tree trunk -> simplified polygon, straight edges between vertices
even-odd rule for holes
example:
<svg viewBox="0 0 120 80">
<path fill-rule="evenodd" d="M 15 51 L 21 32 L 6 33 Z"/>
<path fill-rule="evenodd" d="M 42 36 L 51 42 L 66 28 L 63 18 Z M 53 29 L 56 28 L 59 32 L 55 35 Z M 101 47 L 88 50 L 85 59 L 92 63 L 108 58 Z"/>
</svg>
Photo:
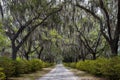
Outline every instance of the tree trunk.
<svg viewBox="0 0 120 80">
<path fill-rule="evenodd" d="M 110 45 L 112 56 L 117 56 L 118 54 L 118 41 L 113 41 Z"/>
<path fill-rule="evenodd" d="M 16 60 L 17 54 L 17 49 L 14 42 L 12 40 L 12 59 L 15 60 Z"/>
<path fill-rule="evenodd" d="M 40 59 L 42 51 L 43 51 L 44 47 L 42 46 L 39 53 L 38 54 L 38 59 Z"/>
<path fill-rule="evenodd" d="M 96 60 L 96 53 L 92 53 L 93 57 L 93 60 Z"/>
<path fill-rule="evenodd" d="M 38 59 L 40 59 L 41 55 L 41 53 L 38 54 Z"/>
<path fill-rule="evenodd" d="M 85 57 L 84 52 L 82 49 L 81 52 L 82 61 L 85 61 Z"/>
<path fill-rule="evenodd" d="M 25 55 L 26 60 L 29 60 L 29 55 L 28 54 L 30 53 L 26 52 Z"/>
<path fill-rule="evenodd" d="M 118 54 L 118 45 L 120 33 L 120 0 L 118 0 L 118 8 L 117 21 L 118 19 L 116 28 L 114 38 L 110 43 L 109 45 L 110 45 L 112 56 L 117 56 Z"/>
<path fill-rule="evenodd" d="M 85 61 L 85 57 L 82 57 L 82 61 Z"/>
</svg>

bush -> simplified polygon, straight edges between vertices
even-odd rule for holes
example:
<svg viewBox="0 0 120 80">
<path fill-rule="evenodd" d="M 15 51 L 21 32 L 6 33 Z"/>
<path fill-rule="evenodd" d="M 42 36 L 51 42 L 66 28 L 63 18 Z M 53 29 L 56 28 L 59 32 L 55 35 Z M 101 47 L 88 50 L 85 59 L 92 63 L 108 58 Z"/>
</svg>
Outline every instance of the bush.
<svg viewBox="0 0 120 80">
<path fill-rule="evenodd" d="M 109 78 L 110 79 L 115 80 L 119 80 L 120 78 L 120 57 L 116 57 L 109 59 L 108 62 L 103 64 L 104 66 L 103 65 L 101 70 L 103 75 Z"/>
<path fill-rule="evenodd" d="M 49 67 L 54 65 L 54 63 L 51 63 L 45 62 L 44 61 L 43 68 Z"/>
<path fill-rule="evenodd" d="M 91 73 L 98 76 L 102 76 L 103 73 L 102 72 L 103 69 L 105 64 L 108 63 L 109 60 L 104 58 L 100 58 L 96 60 L 93 60 L 93 63 L 91 63 L 93 67 L 92 70 L 92 71 L 89 72 Z"/>
<path fill-rule="evenodd" d="M 24 74 L 34 72 L 40 70 L 45 67 L 48 67 L 54 64 L 50 63 L 46 63 L 38 59 L 33 59 L 28 61 L 28 60 L 17 59 L 16 61 L 11 60 L 13 59 L 5 58 L 1 57 L 0 60 L 0 80 L 4 78 L 6 74 L 7 79 L 9 77 L 15 76 L 19 76 L 20 74 Z"/>
<path fill-rule="evenodd" d="M 15 72 L 15 68 L 14 61 L 8 58 L 0 58 L 0 67 L 4 68 L 3 73 L 6 73 L 4 74 L 8 77 L 13 76 Z"/>
<path fill-rule="evenodd" d="M 92 74 L 99 76 L 103 76 L 110 79 L 111 80 L 119 80 L 120 78 L 120 57 L 113 57 L 115 58 L 108 59 L 104 58 L 100 58 L 96 60 L 92 60 L 80 61 L 75 64 L 71 63 L 67 64 L 64 65 L 69 66 L 70 66 L 70 67 L 85 71 L 86 71 Z M 74 67 L 75 66 L 77 67 Z"/>
<path fill-rule="evenodd" d="M 91 65 L 89 64 L 91 64 L 89 60 L 85 60 L 87 61 L 82 62 L 84 61 L 79 61 L 76 65 L 76 67 L 77 69 L 89 72 L 91 69 Z"/>
<path fill-rule="evenodd" d="M 30 61 L 31 67 L 31 71 L 34 72 L 40 70 L 44 67 L 44 62 L 40 61 L 42 60 L 37 59 L 33 59 Z"/>
<path fill-rule="evenodd" d="M 46 67 L 45 62 L 42 61 L 38 59 L 34 59 L 27 61 L 29 60 L 23 60 L 19 59 L 18 61 L 17 59 L 16 66 L 16 73 L 17 75 L 21 74 L 34 72 L 40 70 L 44 67 Z"/>
<path fill-rule="evenodd" d="M 31 71 L 31 66 L 32 66 L 29 61 L 25 60 L 17 60 L 15 64 L 16 66 L 16 70 L 15 75 L 18 76 L 20 74 L 30 73 Z"/>
<path fill-rule="evenodd" d="M 76 66 L 76 63 L 74 62 L 69 65 L 73 68 L 77 67 Z"/>
<path fill-rule="evenodd" d="M 3 72 L 3 68 L 0 68 L 0 80 L 5 80 L 5 76 L 6 77 L 4 73 Z"/>
</svg>

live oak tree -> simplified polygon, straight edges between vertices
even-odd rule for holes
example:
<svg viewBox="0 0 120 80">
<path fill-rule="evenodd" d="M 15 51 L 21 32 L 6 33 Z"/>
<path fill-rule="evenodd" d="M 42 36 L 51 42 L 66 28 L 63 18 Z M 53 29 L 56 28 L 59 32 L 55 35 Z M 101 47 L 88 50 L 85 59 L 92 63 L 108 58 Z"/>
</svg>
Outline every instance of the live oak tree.
<svg viewBox="0 0 120 80">
<path fill-rule="evenodd" d="M 106 40 L 108 42 L 111 49 L 111 52 L 113 56 L 117 56 L 118 54 L 118 45 L 120 33 L 120 0 L 113 0 L 115 1 L 109 0 L 104 1 L 102 0 L 95 1 L 93 0 L 89 1 L 88 5 L 89 4 L 87 7 L 80 4 L 83 2 L 78 2 L 78 0 L 76 0 L 76 5 L 74 5 L 80 8 L 90 14 L 97 20 L 98 20 L 98 21 L 100 25 L 100 30 L 102 34 Z M 102 12 L 98 14 L 97 13 L 98 11 L 97 12 L 95 11 L 96 9 L 100 11 Z M 98 15 L 101 14 L 102 14 L 102 18 Z M 85 4 L 88 2 L 84 2 Z M 113 10 L 114 8 L 114 12 Z"/>
<path fill-rule="evenodd" d="M 12 53 L 12 58 L 15 60 L 17 56 L 23 57 L 27 59 L 31 59 L 30 55 L 34 58 L 38 58 L 47 61 L 52 62 L 56 60 L 58 60 L 58 56 L 63 56 L 64 60 L 70 62 L 75 61 L 84 60 L 92 54 L 93 58 L 94 59 L 95 59 L 100 56 L 103 56 L 103 54 L 106 56 L 112 56 L 109 52 L 110 49 L 113 57 L 118 55 L 119 40 L 120 30 L 120 20 L 119 22 L 120 14 L 120 1 L 118 0 L 2 0 L 0 6 L 1 16 L 2 26 L 2 30 L 7 33 L 6 34 L 7 39 L 12 42 L 11 43 Z M 1 35 L 5 35 L 3 32 Z M 5 38 L 3 40 L 3 36 L 2 37 L 2 42 Z M 2 44 L 1 47 L 3 48 Z"/>
<path fill-rule="evenodd" d="M 9 37 L 11 41 L 12 49 L 12 58 L 15 59 L 16 59 L 17 53 L 19 49 L 27 39 L 34 30 L 42 24 L 45 23 L 43 22 L 52 15 L 60 11 L 62 7 L 54 9 L 51 5 L 51 2 L 45 1 L 47 0 L 42 1 L 36 0 L 32 1 L 34 0 L 22 1 L 24 0 L 20 0 L 18 1 L 4 1 L 7 6 L 9 15 L 8 17 L 4 19 L 4 23 L 3 21 L 6 31 L 6 33 Z M 28 27 L 30 29 L 29 32 L 26 33 L 25 31 Z M 23 35 L 25 36 L 21 39 L 20 39 L 19 35 Z"/>
</svg>

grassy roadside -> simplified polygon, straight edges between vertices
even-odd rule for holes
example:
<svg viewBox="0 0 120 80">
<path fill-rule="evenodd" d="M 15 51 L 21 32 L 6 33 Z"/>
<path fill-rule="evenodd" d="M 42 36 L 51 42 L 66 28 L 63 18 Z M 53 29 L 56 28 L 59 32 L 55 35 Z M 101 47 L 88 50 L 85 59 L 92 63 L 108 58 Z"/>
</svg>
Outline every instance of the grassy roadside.
<svg viewBox="0 0 120 80">
<path fill-rule="evenodd" d="M 7 80 L 35 80 L 43 76 L 54 68 L 55 67 L 50 67 L 48 68 L 44 68 L 40 71 L 34 72 L 36 73 L 26 74 L 21 74 L 20 77 L 12 77 Z"/>
<path fill-rule="evenodd" d="M 70 71 L 74 73 L 76 77 L 77 75 L 78 79 L 79 80 L 108 80 L 104 78 L 100 78 L 88 73 L 86 73 L 86 72 L 75 69 L 73 69 L 69 67 L 67 67 Z"/>
</svg>

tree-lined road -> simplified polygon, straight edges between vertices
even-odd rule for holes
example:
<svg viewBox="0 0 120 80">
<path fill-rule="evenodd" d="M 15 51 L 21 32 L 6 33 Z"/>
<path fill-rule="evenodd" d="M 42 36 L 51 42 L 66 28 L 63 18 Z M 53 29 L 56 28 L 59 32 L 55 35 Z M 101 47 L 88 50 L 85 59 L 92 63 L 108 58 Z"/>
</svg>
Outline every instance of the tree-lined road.
<svg viewBox="0 0 120 80">
<path fill-rule="evenodd" d="M 55 65 L 57 66 L 53 69 L 47 74 L 39 79 L 36 80 L 77 80 L 77 78 L 78 77 L 74 76 L 74 74 L 67 69 L 61 64 L 57 65 Z"/>
</svg>

